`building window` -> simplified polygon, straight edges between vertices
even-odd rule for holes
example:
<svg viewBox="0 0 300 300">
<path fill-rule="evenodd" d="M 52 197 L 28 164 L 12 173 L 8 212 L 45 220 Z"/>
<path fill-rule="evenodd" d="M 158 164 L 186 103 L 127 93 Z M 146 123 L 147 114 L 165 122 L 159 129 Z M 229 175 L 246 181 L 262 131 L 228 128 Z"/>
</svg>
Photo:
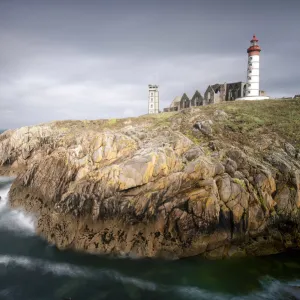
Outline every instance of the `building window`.
<svg viewBox="0 0 300 300">
<path fill-rule="evenodd" d="M 250 94 L 250 91 L 248 91 L 248 94 Z"/>
<path fill-rule="evenodd" d="M 150 107 L 153 108 L 153 104 L 151 104 Z"/>
<path fill-rule="evenodd" d="M 211 95 L 210 91 L 209 93 L 208 91 L 208 99 L 210 99 Z"/>
<path fill-rule="evenodd" d="M 153 92 L 151 92 L 151 96 L 153 96 Z"/>
</svg>

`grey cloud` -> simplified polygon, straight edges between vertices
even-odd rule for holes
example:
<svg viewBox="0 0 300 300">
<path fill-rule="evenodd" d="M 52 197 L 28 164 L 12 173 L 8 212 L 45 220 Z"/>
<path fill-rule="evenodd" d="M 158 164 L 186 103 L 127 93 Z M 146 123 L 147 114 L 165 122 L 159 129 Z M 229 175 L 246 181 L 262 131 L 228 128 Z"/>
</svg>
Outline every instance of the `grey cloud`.
<svg viewBox="0 0 300 300">
<path fill-rule="evenodd" d="M 190 96 L 197 89 L 203 93 L 209 83 L 245 80 L 247 59 L 246 50 L 253 33 L 257 33 L 262 48 L 261 67 L 261 87 L 274 97 L 299 93 L 300 74 L 296 63 L 300 49 L 298 16 L 300 5 L 296 0 L 277 1 L 261 0 L 243 1 L 231 0 L 195 1 L 191 0 L 179 1 L 58 1 L 28 1 L 2 0 L 0 4 L 0 109 L 1 113 L 0 127 L 14 127 L 57 119 L 86 119 L 120 117 L 147 113 L 147 83 L 155 83 L 160 84 L 161 108 L 166 107 L 174 97 L 186 91 Z"/>
</svg>

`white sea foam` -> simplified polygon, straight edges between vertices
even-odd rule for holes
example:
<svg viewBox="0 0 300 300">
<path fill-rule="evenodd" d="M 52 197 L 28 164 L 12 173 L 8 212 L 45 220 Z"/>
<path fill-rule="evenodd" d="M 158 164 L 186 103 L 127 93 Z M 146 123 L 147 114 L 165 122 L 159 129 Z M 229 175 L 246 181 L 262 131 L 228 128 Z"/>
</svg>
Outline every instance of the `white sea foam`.
<svg viewBox="0 0 300 300">
<path fill-rule="evenodd" d="M 300 281 L 288 282 L 284 282 L 280 281 L 268 276 L 266 276 L 260 281 L 261 285 L 261 289 L 244 296 L 233 297 L 229 299 L 236 300 L 271 300 L 275 299 L 279 300 L 292 299 L 300 299 Z"/>
<path fill-rule="evenodd" d="M 25 213 L 19 209 L 12 209 L 8 207 L 8 193 L 11 186 L 7 186 L 0 190 L 0 228 L 4 228 L 10 231 L 13 231 L 18 233 L 27 234 L 33 234 L 35 231 L 35 219 L 32 215 Z"/>
<path fill-rule="evenodd" d="M 109 276 L 116 280 L 126 284 L 131 284 L 140 288 L 144 290 L 154 291 L 157 290 L 157 284 L 153 283 L 153 282 L 136 278 L 132 277 L 124 276 L 117 272 L 115 272 L 109 271 Z"/>
<path fill-rule="evenodd" d="M 206 290 L 191 286 L 185 286 L 177 287 L 179 286 L 174 286 L 171 290 L 176 292 L 180 294 L 186 299 L 192 299 L 215 300 L 226 300 L 233 299 L 231 295 L 220 294 L 215 292 L 210 292 Z"/>
<path fill-rule="evenodd" d="M 39 270 L 43 273 L 51 273 L 58 276 L 81 277 L 86 277 L 90 278 L 94 277 L 94 273 L 86 268 L 76 266 L 71 264 L 61 263 L 52 262 L 47 260 L 33 258 L 21 256 L 0 255 L 0 265 L 21 267 L 30 270 Z"/>
<path fill-rule="evenodd" d="M 120 282 L 134 285 L 142 289 L 149 290 L 156 290 L 156 284 L 149 281 L 143 280 L 137 278 L 125 276 L 120 273 L 116 271 L 104 269 L 99 269 L 83 267 L 77 266 L 72 264 L 52 262 L 48 260 L 34 258 L 22 256 L 0 255 L 0 265 L 15 267 L 19 267 L 24 268 L 28 270 L 34 271 L 38 270 L 45 274 L 47 273 L 51 273 L 57 276 L 63 276 L 84 278 L 95 279 L 99 280 L 103 276 L 108 277 L 115 280 Z"/>
<path fill-rule="evenodd" d="M 263 280 L 262 283 L 261 289 L 253 292 L 247 295 L 242 295 L 236 296 L 228 294 L 218 293 L 192 286 L 178 286 L 159 284 L 149 281 L 124 275 L 116 271 L 104 269 L 88 268 L 66 263 L 62 263 L 22 256 L 0 255 L 0 265 L 25 268 L 25 269 L 33 271 L 39 271 L 44 274 L 50 273 L 59 276 L 66 276 L 76 278 L 85 278 L 97 280 L 101 280 L 102 276 L 108 277 L 114 280 L 127 284 L 131 284 L 143 290 L 158 291 L 170 294 L 176 293 L 181 294 L 185 299 L 222 300 L 257 300 L 286 299 L 286 296 L 291 297 L 295 297 L 299 296 L 297 288 L 299 285 L 299 281 L 286 283 L 274 279 L 268 280 Z"/>
<path fill-rule="evenodd" d="M 0 212 L 4 209 L 7 204 L 8 198 L 8 194 L 10 186 L 8 187 L 6 187 L 2 189 L 0 189 Z"/>
<path fill-rule="evenodd" d="M 33 216 L 24 213 L 23 211 L 19 210 L 12 210 L 8 209 L 4 211 L 3 211 L 1 215 L 0 216 L 0 227 L 12 231 L 24 234 L 34 234 L 35 230 L 35 220 Z"/>
</svg>

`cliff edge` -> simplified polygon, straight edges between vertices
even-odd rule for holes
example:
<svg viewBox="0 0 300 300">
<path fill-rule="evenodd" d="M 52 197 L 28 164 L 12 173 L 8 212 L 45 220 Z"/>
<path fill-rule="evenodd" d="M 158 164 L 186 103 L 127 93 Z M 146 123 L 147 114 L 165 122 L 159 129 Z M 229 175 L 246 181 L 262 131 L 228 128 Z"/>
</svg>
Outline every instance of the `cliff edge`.
<svg viewBox="0 0 300 300">
<path fill-rule="evenodd" d="M 21 207 L 37 215 L 37 233 L 61 249 L 69 248 L 96 253 L 105 253 L 143 257 L 157 257 L 178 258 L 201 254 L 210 258 L 218 258 L 249 255 L 265 255 L 300 247 L 300 105 L 299 101 L 271 101 L 245 102 L 239 101 L 188 109 L 177 113 L 164 113 L 136 118 L 87 121 L 60 121 L 7 131 L 0 135 L 0 174 L 17 174 L 10 191 L 10 204 L 15 207 Z"/>
</svg>

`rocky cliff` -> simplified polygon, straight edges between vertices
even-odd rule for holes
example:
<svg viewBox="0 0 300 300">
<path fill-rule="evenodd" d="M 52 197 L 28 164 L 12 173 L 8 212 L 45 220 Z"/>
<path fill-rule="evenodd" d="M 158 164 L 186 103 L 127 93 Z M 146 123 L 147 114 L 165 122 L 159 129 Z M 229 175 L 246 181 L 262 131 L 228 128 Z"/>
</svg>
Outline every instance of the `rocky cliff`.
<svg viewBox="0 0 300 300">
<path fill-rule="evenodd" d="M 161 257 L 174 258 L 201 255 L 211 258 L 251 255 L 264 255 L 300 247 L 300 159 L 299 146 L 300 106 L 298 101 L 263 101 L 259 102 L 235 102 L 185 110 L 178 113 L 166 113 L 119 120 L 76 121 L 61 121 L 8 131 L 0 135 L 0 173 L 18 175 L 10 190 L 10 202 L 12 206 L 22 207 L 37 215 L 37 233 L 61 248 L 71 248 L 96 253 L 106 253 L 144 257 Z"/>
</svg>

